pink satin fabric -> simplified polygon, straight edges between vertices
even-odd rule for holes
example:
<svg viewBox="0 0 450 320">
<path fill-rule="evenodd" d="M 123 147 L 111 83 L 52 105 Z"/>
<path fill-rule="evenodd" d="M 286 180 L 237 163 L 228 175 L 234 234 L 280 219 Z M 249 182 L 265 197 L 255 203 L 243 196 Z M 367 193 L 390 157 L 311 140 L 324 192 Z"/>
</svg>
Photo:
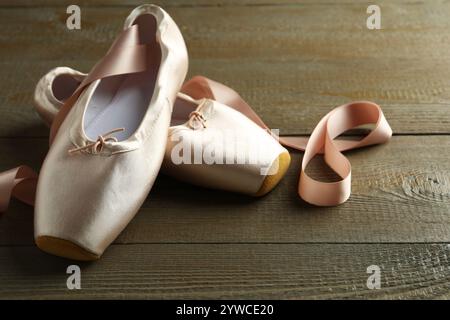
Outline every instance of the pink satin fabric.
<svg viewBox="0 0 450 320">
<path fill-rule="evenodd" d="M 298 188 L 299 196 L 308 203 L 319 206 L 333 206 L 341 204 L 349 198 L 351 191 L 351 166 L 349 160 L 341 153 L 344 151 L 386 142 L 392 137 L 392 131 L 379 106 L 373 102 L 361 101 L 347 104 L 337 107 L 323 117 L 313 131 L 309 139 L 305 137 L 287 136 L 279 138 L 280 143 L 288 147 L 305 152 L 301 166 Z M 59 127 L 75 101 L 86 86 L 96 80 L 113 75 L 143 71 L 146 65 L 142 63 L 145 49 L 137 43 L 136 28 L 130 27 L 120 36 L 103 60 L 98 63 L 69 100 L 64 105 L 54 119 L 50 134 L 50 145 Z M 204 77 L 198 76 L 193 78 L 184 84 L 181 91 L 195 99 L 207 98 L 216 100 L 235 109 L 245 115 L 261 127 L 268 130 L 269 128 L 247 103 L 240 96 L 236 91 L 224 85 Z M 37 178 L 37 174 L 25 165 L 0 174 L 0 213 L 7 209 L 11 196 L 31 205 L 33 204 Z M 310 161 L 318 154 L 323 154 L 326 163 L 342 178 L 338 181 L 329 183 L 316 180 L 310 177 L 305 171 Z M 360 141 L 354 141 L 335 139 L 341 134 L 348 130 L 364 124 L 375 124 L 374 129 Z M 113 57 L 120 57 L 120 63 Z"/>
<path fill-rule="evenodd" d="M 11 197 L 18 199 L 21 201 L 30 205 L 34 205 L 36 185 L 37 183 L 37 174 L 30 168 L 26 166 L 20 166 L 13 169 L 0 173 L 0 213 L 5 212 L 8 208 Z"/>
</svg>

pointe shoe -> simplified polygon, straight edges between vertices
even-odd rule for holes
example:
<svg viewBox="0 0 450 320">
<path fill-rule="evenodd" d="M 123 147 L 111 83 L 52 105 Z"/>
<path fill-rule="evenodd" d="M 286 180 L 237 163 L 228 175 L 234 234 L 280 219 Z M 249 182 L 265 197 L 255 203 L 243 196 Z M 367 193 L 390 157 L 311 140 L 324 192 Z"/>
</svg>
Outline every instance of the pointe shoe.
<svg viewBox="0 0 450 320">
<path fill-rule="evenodd" d="M 161 172 L 183 181 L 204 187 L 223 190 L 257 196 L 263 196 L 272 190 L 284 176 L 290 164 L 290 153 L 278 143 L 274 137 L 243 114 L 224 104 L 206 97 L 214 97 L 203 91 L 206 86 L 205 81 L 213 82 L 203 77 L 195 77 L 184 85 L 182 90 L 198 95 L 199 99 L 195 99 L 183 93 L 179 93 L 174 105 L 165 154 Z M 66 67 L 62 67 L 52 70 L 41 79 L 36 88 L 35 97 L 50 97 L 45 99 L 35 99 L 36 110 L 43 120 L 47 123 L 48 114 L 55 116 L 62 104 L 63 97 L 57 98 L 54 89 L 63 86 L 70 76 L 75 82 L 82 73 Z M 200 162 L 194 158 L 195 150 L 202 153 L 208 150 L 212 135 L 216 135 L 233 140 L 229 143 L 215 146 L 222 149 L 222 156 L 214 157 L 214 161 L 204 161 L 203 156 Z M 239 156 L 244 156 L 244 161 L 238 162 Z M 184 157 L 179 155 L 185 151 Z M 186 153 L 190 154 L 189 160 Z M 189 150 L 185 150 L 189 144 Z"/>
<path fill-rule="evenodd" d="M 52 121 L 51 146 L 42 167 L 38 182 L 35 206 L 35 241 L 39 248 L 54 255 L 77 260 L 94 260 L 99 258 L 135 215 L 147 196 L 160 169 L 164 155 L 173 104 L 187 72 L 187 52 L 181 33 L 172 18 L 162 9 L 153 5 L 143 5 L 133 10 L 126 20 L 124 30 L 103 59 L 95 66 L 74 92 L 63 91 L 56 93 L 59 81 L 72 82 L 57 73 L 65 69 L 56 69 L 40 86 L 52 89 L 55 100 L 48 100 L 64 104 L 56 117 Z M 38 101 L 46 101 L 48 95 L 36 95 Z M 77 82 L 82 74 L 69 72 Z M 47 119 L 42 110 L 38 108 L 39 114 Z M 74 81 L 73 87 L 67 86 L 63 88 L 69 90 L 77 85 Z"/>
<path fill-rule="evenodd" d="M 179 93 L 174 108 L 165 155 L 162 168 L 163 172 L 182 180 L 204 187 L 236 192 L 254 196 L 261 196 L 266 194 L 274 188 L 285 174 L 290 164 L 290 156 L 288 151 L 278 143 L 275 137 L 252 121 L 248 117 L 228 106 L 210 98 L 195 99 L 183 93 Z"/>
</svg>

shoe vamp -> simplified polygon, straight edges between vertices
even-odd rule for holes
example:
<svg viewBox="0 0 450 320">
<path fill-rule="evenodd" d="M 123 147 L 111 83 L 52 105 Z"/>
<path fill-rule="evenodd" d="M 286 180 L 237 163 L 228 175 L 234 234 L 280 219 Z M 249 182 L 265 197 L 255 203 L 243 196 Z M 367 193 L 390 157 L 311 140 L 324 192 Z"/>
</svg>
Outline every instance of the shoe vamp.
<svg viewBox="0 0 450 320">
<path fill-rule="evenodd" d="M 72 147 L 67 139 L 57 139 L 51 149 L 45 161 L 40 174 L 36 199 L 35 235 L 48 235 L 69 240 L 82 245 L 95 253 L 101 253 L 106 246 L 115 239 L 137 212 L 145 199 L 153 183 L 160 164 L 158 158 L 153 161 L 148 157 L 143 156 L 144 149 L 139 149 L 129 152 L 108 156 L 102 156 L 83 153 L 68 155 L 67 150 Z"/>
</svg>

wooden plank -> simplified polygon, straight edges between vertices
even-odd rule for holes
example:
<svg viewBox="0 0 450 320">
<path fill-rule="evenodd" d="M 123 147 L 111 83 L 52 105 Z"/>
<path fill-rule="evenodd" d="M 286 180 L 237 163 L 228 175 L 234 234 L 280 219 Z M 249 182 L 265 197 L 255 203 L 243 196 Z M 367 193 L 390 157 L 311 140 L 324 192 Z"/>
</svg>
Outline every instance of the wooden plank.
<svg viewBox="0 0 450 320">
<path fill-rule="evenodd" d="M 350 2 L 347 0 L 336 0 L 332 2 L 325 0 L 278 0 L 274 1 L 260 0 L 161 0 L 157 1 L 152 1 L 152 3 L 165 7 L 179 6 L 181 7 L 218 6 L 222 7 L 227 6 L 234 6 L 238 5 L 243 6 L 274 6 L 287 5 L 291 6 L 300 5 L 315 5 L 319 4 L 326 5 L 345 5 L 358 3 L 363 6 L 368 6 L 366 1 L 360 0 L 354 0 Z M 70 0 L 2 0 L 0 7 L 40 7 L 44 6 L 57 7 L 66 7 L 74 2 Z M 133 8 L 140 4 L 134 0 L 78 0 L 77 3 L 80 7 L 117 6 Z M 416 4 L 415 0 L 395 0 L 395 3 L 402 4 Z M 392 0 L 380 0 L 376 2 L 380 5 L 383 5 L 392 2 Z M 437 2 L 439 0 L 433 0 Z"/>
<path fill-rule="evenodd" d="M 172 7 L 168 9 L 180 26 L 188 44 L 191 60 L 190 75 L 202 74 L 230 85 L 242 94 L 271 127 L 281 129 L 281 134 L 309 134 L 320 118 L 334 106 L 353 100 L 371 99 L 381 104 L 396 134 L 450 134 L 450 115 L 449 111 L 450 91 L 448 80 L 450 69 L 447 53 L 450 49 L 450 21 L 447 14 L 450 9 L 450 3 L 402 4 L 389 2 L 383 5 L 383 31 L 368 31 L 364 25 L 365 11 L 360 9 L 361 4 L 330 5 L 312 4 L 305 6 L 240 6 L 184 8 Z M 65 11 L 58 7 L 27 9 L 19 8 L 0 9 L 2 49 L 0 53 L 0 110 L 2 114 L 0 121 L 0 137 L 33 136 L 46 136 L 45 128 L 36 124 L 36 117 L 31 110 L 32 91 L 40 76 L 54 66 L 68 65 L 87 71 L 104 53 L 117 33 L 128 10 L 116 7 L 87 8 L 83 12 L 83 30 L 69 32 L 65 27 Z"/>
<path fill-rule="evenodd" d="M 118 239 L 116 243 L 227 243 L 254 242 L 258 243 L 299 242 L 307 243 L 316 242 L 450 242 L 450 136 L 401 136 L 393 138 L 388 144 L 354 151 L 347 153 L 353 168 L 352 196 L 348 202 L 338 207 L 323 208 L 307 205 L 296 194 L 301 153 L 293 154 L 292 165 L 286 177 L 272 193 L 260 199 L 218 191 L 207 190 L 176 181 L 167 177 L 160 177 L 139 213 Z M 32 244 L 32 209 L 15 201 L 10 209 L 0 220 L 0 245 Z M 1 139 L 0 153 L 12 157 L 0 157 L 0 170 L 5 170 L 21 163 L 28 163 L 37 169 L 47 148 L 46 140 L 32 139 Z M 319 163 L 315 163 L 309 168 L 313 176 L 320 176 L 325 168 Z"/>
<path fill-rule="evenodd" d="M 379 299 L 414 299 L 433 298 L 448 299 L 450 290 L 449 246 L 445 244 L 364 244 L 359 245 L 315 244 L 248 245 L 244 244 L 206 245 L 113 245 L 101 260 L 90 264 L 78 263 L 81 268 L 81 290 L 67 290 L 66 285 L 66 268 L 73 262 L 44 254 L 34 247 L 18 247 L 0 248 L 0 298 L 64 299 L 87 298 L 115 299 L 120 298 L 151 299 L 235 299 L 239 298 L 256 299 L 344 299 L 364 298 Z M 371 290 L 367 288 L 367 268 L 371 265 L 379 265 L 381 272 L 381 289 Z"/>
</svg>

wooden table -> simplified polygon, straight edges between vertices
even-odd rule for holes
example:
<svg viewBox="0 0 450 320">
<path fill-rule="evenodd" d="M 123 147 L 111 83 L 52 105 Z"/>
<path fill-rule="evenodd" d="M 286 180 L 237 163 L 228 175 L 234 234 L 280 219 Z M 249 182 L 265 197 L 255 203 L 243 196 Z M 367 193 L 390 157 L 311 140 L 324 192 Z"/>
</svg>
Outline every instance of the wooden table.
<svg viewBox="0 0 450 320">
<path fill-rule="evenodd" d="M 291 167 L 286 177 L 272 193 L 260 199 L 195 187 L 161 176 L 137 216 L 98 262 L 79 264 L 82 271 L 82 290 L 68 290 L 66 268 L 73 262 L 41 253 L 33 243 L 33 209 L 14 200 L 8 212 L 0 217 L 0 298 L 272 298 L 276 299 L 333 298 L 450 298 L 450 3 L 441 1 L 375 1 L 382 9 L 382 30 L 367 30 L 367 1 L 223 0 L 169 0 L 160 2 L 178 23 L 185 37 L 190 55 L 190 76 L 201 74 L 221 81 L 236 89 L 272 128 L 279 128 L 282 134 L 308 135 L 321 117 L 334 106 L 354 100 L 373 100 L 381 105 L 395 135 L 388 144 L 347 153 L 353 167 L 352 195 L 348 202 L 338 207 L 320 208 L 308 205 L 298 198 L 296 190 L 301 153 L 294 152 Z M 66 65 L 86 71 L 103 55 L 137 1 L 121 0 L 76 1 L 82 9 L 82 29 L 70 31 L 66 28 L 66 6 L 74 1 L 28 0 L 2 0 L 0 7 L 0 171 L 25 163 L 38 169 L 46 153 L 48 131 L 32 109 L 32 93 L 37 80 L 52 67 Z M 381 289 L 371 291 L 366 284 L 369 265 L 379 265 L 381 272 Z M 322 162 L 318 161 L 310 169 L 312 174 L 328 177 Z"/>
</svg>

